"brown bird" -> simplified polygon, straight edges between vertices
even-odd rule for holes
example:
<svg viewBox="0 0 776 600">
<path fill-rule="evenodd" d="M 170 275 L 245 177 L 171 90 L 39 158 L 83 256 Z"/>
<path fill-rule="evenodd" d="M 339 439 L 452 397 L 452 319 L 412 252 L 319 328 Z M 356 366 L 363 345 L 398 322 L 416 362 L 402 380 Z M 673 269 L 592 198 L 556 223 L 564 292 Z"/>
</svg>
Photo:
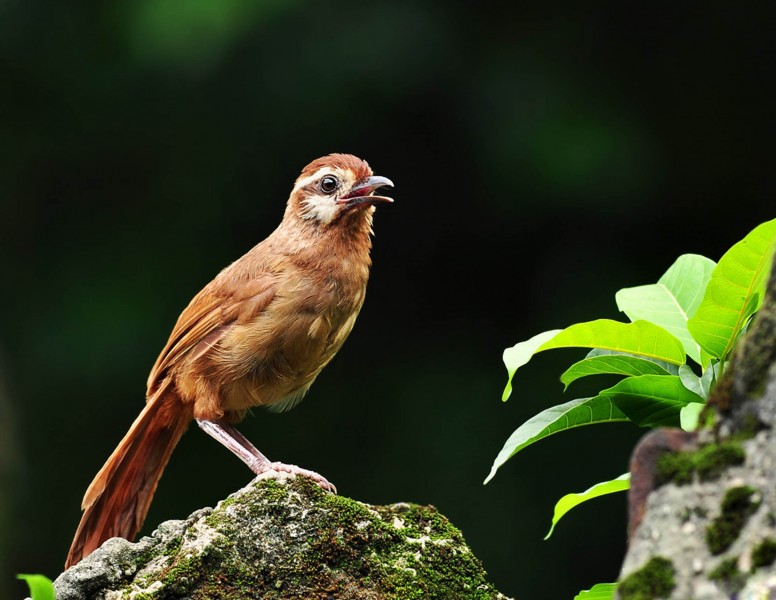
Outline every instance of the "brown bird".
<svg viewBox="0 0 776 600">
<path fill-rule="evenodd" d="M 155 488 L 177 442 L 194 418 L 202 429 L 232 451 L 258 475 L 273 469 L 311 477 L 324 489 L 336 491 L 321 475 L 292 465 L 271 462 L 233 427 L 251 407 L 266 406 L 275 411 L 287 410 L 298 403 L 347 338 L 363 303 L 369 272 L 374 204 L 393 200 L 373 193 L 379 188 L 393 185 L 389 178 L 374 176 L 367 162 L 348 154 L 333 154 L 315 160 L 304 168 L 290 195 L 282 222 L 270 236 L 229 266 L 199 292 L 182 313 L 148 377 L 146 406 L 90 485 L 81 504 L 84 512 L 64 566 L 74 565 L 112 536 L 133 539 L 144 522 Z"/>
</svg>

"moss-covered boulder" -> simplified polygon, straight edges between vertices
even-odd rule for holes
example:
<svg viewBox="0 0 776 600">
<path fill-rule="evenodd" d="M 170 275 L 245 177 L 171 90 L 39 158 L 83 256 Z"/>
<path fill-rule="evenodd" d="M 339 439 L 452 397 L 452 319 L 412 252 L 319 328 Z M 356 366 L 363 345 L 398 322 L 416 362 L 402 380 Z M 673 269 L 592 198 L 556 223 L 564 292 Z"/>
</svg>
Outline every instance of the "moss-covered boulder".
<svg viewBox="0 0 776 600">
<path fill-rule="evenodd" d="M 467 546 L 460 532 L 433 507 L 401 503 L 387 506 L 373 506 L 327 493 L 305 478 L 256 480 L 211 509 L 199 510 L 184 521 L 167 521 L 151 535 L 134 544 L 118 538 L 109 541 L 87 558 L 61 575 L 55 582 L 58 600 L 92 599 L 103 600 L 133 599 L 138 600 L 185 598 L 200 599 L 360 599 L 482 599 L 505 598 L 487 582 L 485 571 Z"/>
</svg>

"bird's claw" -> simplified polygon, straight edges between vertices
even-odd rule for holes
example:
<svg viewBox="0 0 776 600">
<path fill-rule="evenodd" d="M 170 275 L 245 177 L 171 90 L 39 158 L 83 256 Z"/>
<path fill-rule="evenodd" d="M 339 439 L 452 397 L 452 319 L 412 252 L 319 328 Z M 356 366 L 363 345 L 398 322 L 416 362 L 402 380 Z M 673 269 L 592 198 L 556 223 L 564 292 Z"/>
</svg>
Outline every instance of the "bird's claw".
<svg viewBox="0 0 776 600">
<path fill-rule="evenodd" d="M 326 491 L 336 495 L 337 491 L 336 487 L 324 477 L 316 472 L 299 467 L 295 465 L 287 464 L 279 462 L 271 463 L 270 470 L 282 473 L 287 473 L 299 476 L 303 476 L 311 479 L 320 487 Z"/>
</svg>

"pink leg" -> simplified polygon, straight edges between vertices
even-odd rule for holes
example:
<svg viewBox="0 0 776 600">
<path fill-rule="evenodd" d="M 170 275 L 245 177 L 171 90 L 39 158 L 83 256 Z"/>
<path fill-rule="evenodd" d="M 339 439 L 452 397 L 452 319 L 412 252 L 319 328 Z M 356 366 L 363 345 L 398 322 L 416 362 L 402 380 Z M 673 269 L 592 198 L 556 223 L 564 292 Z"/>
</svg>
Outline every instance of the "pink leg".
<svg viewBox="0 0 776 600">
<path fill-rule="evenodd" d="M 276 462 L 272 462 L 262 453 L 244 436 L 233 426 L 205 420 L 196 419 L 197 425 L 205 432 L 227 448 L 245 463 L 255 474 L 260 475 L 270 471 L 283 472 L 307 477 L 312 479 L 323 489 L 336 494 L 336 487 L 318 473 L 293 465 Z"/>
</svg>

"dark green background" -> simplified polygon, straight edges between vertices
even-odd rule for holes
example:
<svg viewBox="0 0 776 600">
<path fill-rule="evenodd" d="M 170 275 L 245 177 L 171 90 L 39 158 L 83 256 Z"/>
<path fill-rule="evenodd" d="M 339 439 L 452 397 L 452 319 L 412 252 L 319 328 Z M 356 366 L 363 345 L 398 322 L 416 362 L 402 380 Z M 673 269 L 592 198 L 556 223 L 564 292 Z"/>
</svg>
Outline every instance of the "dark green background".
<svg viewBox="0 0 776 600">
<path fill-rule="evenodd" d="M 292 180 L 310 159 L 333 151 L 359 154 L 396 183 L 395 205 L 377 210 L 373 273 L 365 308 L 350 339 L 298 409 L 280 416 L 257 411 L 242 428 L 269 456 L 320 471 L 339 486 L 339 493 L 371 503 L 406 501 L 434 504 L 458 525 L 502 592 L 524 598 L 569 599 L 580 588 L 616 579 L 625 541 L 625 497 L 606 497 L 569 515 L 549 542 L 542 542 L 557 498 L 625 472 L 630 449 L 642 432 L 622 424 L 588 428 L 544 441 L 510 462 L 486 488 L 481 483 L 505 439 L 521 422 L 548 406 L 592 391 L 582 383 L 564 396 L 556 376 L 580 351 L 538 357 L 519 377 L 511 403 L 501 404 L 503 348 L 541 331 L 599 317 L 618 317 L 612 294 L 619 288 L 655 281 L 679 253 L 696 252 L 715 258 L 757 224 L 774 216 L 774 23 L 763 4 L 578 2 L 453 3 L 444 1 L 332 2 L 209 0 L 141 0 L 98 4 L 4 0 L 0 2 L 0 268 L 2 274 L 0 427 L 2 594 L 22 594 L 13 572 L 58 573 L 78 521 L 80 499 L 87 485 L 143 405 L 145 379 L 181 308 L 215 273 L 269 233 L 278 224 Z M 241 462 L 194 429 L 181 442 L 158 489 L 146 527 L 218 501 L 251 479 Z"/>
</svg>

